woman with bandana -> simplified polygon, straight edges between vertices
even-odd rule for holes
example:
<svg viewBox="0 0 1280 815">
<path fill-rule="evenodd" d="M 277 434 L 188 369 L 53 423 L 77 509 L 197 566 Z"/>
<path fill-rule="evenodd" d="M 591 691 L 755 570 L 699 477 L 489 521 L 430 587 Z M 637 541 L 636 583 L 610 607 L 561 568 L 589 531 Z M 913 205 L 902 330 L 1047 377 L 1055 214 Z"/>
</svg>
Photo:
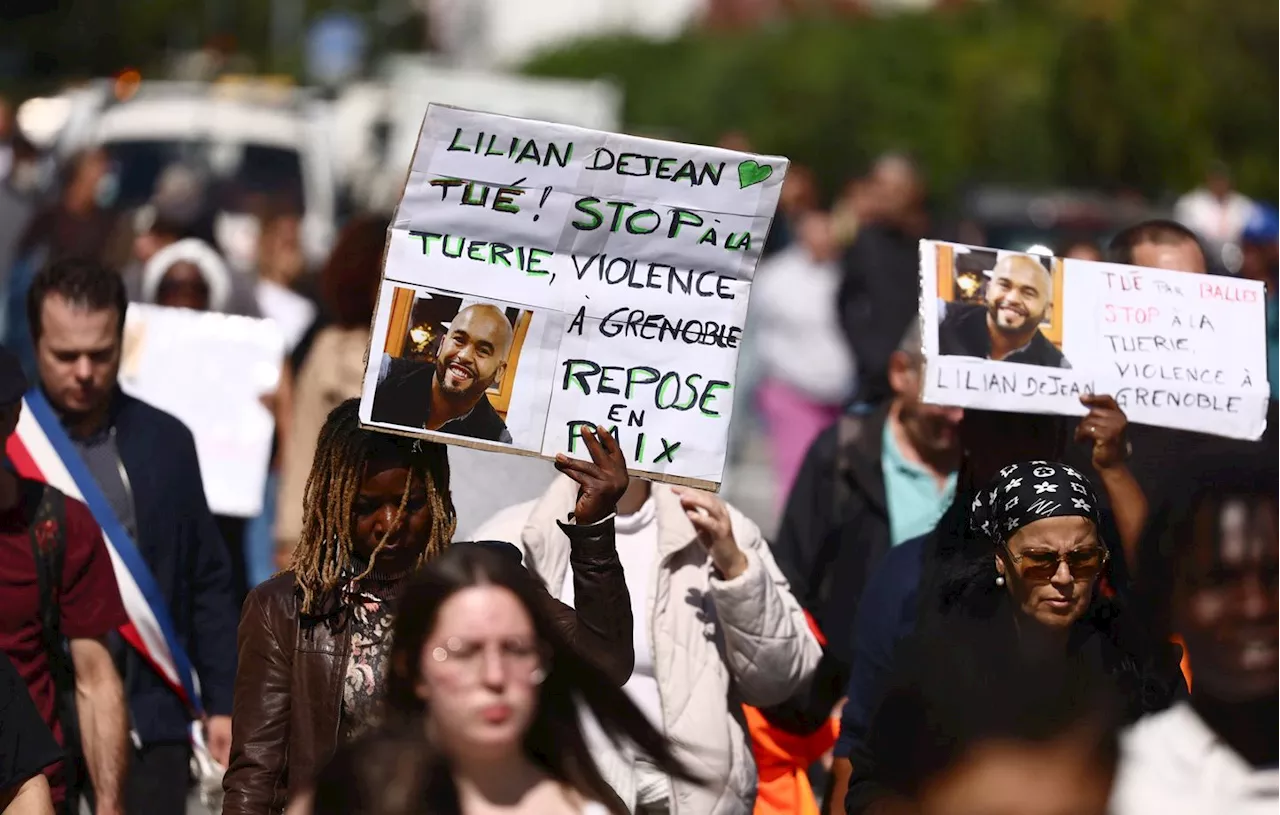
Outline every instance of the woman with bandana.
<svg viewBox="0 0 1280 815">
<path fill-rule="evenodd" d="M 1157 645 L 1121 597 L 1099 585 L 1109 560 L 1122 555 L 1104 535 L 1098 498 L 1088 480 L 1071 466 L 1051 461 L 1030 461 L 1005 466 L 971 501 L 965 554 L 948 563 L 939 583 L 938 607 L 920 618 L 915 632 L 901 647 L 894 660 L 897 677 L 926 675 L 931 664 L 957 674 L 956 683 L 980 682 L 1014 653 L 1033 661 L 1058 660 L 1105 675 L 1119 696 L 1127 721 L 1164 708 L 1185 691 L 1178 668 L 1177 654 Z M 883 798 L 873 793 L 877 789 L 875 755 L 851 756 L 862 791 L 848 800 L 865 802 L 849 811 L 875 813 Z"/>
<path fill-rule="evenodd" d="M 1103 501 L 1101 534 L 1108 543 L 1116 543 L 1100 579 L 1105 590 L 1128 588 L 1137 560 L 1136 549 L 1147 521 L 1148 501 L 1129 467 L 1128 419 L 1111 396 L 1099 394 L 1080 397 L 1089 413 L 1076 423 L 1050 416 L 967 410 L 959 428 L 964 454 L 957 480 L 955 498 L 932 532 L 890 548 L 869 576 L 853 624 L 849 647 L 854 656 L 833 766 L 833 779 L 824 812 L 835 815 L 862 811 L 876 790 L 863 776 L 854 773 L 851 758 L 865 753 L 871 719 L 890 684 L 900 646 L 931 618 L 947 611 L 952 603 L 942 590 L 971 564 L 989 565 L 992 548 L 989 540 L 970 531 L 969 518 L 972 501 L 1009 464 L 1036 459 L 1056 461 L 1068 456 L 1080 462 L 1075 468 L 1088 473 Z"/>
</svg>

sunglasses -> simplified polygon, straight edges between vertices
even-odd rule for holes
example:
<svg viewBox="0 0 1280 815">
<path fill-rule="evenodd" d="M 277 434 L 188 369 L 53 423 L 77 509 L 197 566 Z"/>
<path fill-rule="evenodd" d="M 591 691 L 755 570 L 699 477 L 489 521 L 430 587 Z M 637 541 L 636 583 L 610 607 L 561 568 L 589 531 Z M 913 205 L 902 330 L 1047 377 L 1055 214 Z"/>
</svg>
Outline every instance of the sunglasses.
<svg viewBox="0 0 1280 815">
<path fill-rule="evenodd" d="M 1023 578 L 1033 580 L 1049 580 L 1057 573 L 1060 564 L 1065 562 L 1071 575 L 1077 579 L 1091 579 L 1099 574 L 1109 558 L 1109 551 L 1103 546 L 1090 546 L 1063 552 L 1032 550 L 1019 555 L 1012 552 L 1006 544 L 1005 548 L 1011 560 L 1020 567 L 1020 573 Z"/>
</svg>

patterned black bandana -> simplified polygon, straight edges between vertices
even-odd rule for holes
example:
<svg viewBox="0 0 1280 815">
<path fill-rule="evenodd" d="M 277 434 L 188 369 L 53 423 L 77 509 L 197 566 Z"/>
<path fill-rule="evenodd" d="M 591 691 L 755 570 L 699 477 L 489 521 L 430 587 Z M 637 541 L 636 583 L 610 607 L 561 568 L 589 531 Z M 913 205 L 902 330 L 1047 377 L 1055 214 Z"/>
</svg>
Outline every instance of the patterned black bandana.
<svg viewBox="0 0 1280 815">
<path fill-rule="evenodd" d="M 1076 469 L 1058 462 L 1032 461 L 1007 466 L 975 497 L 970 514 L 970 527 L 974 533 L 987 538 L 996 546 L 1006 545 L 1009 539 L 1023 526 L 1044 518 L 1063 516 L 1078 516 L 1087 518 L 1100 528 L 1097 497 L 1089 483 Z"/>
</svg>

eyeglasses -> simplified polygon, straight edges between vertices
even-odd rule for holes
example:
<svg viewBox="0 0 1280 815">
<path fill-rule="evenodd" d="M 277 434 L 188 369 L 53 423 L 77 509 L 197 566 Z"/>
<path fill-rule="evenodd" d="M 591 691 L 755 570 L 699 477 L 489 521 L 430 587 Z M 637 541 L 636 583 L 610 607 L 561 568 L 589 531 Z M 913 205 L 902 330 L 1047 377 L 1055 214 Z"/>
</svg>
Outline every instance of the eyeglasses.
<svg viewBox="0 0 1280 815">
<path fill-rule="evenodd" d="M 1033 550 L 1019 555 L 1014 553 L 1006 544 L 1005 548 L 1011 560 L 1016 564 L 1026 563 L 1021 568 L 1020 573 L 1023 578 L 1034 580 L 1050 580 L 1057 572 L 1060 564 L 1065 562 L 1071 575 L 1077 579 L 1090 579 L 1098 575 L 1109 558 L 1109 551 L 1103 546 L 1089 546 L 1060 553 L 1055 551 Z"/>
<path fill-rule="evenodd" d="M 526 680 L 539 685 L 546 677 L 543 665 L 546 653 L 539 643 L 520 640 L 507 640 L 492 646 L 480 642 L 463 640 L 457 637 L 450 637 L 443 646 L 436 646 L 430 652 L 432 660 L 459 680 L 478 684 L 483 678 L 491 656 L 496 656 L 501 663 L 504 676 L 520 681 Z"/>
</svg>

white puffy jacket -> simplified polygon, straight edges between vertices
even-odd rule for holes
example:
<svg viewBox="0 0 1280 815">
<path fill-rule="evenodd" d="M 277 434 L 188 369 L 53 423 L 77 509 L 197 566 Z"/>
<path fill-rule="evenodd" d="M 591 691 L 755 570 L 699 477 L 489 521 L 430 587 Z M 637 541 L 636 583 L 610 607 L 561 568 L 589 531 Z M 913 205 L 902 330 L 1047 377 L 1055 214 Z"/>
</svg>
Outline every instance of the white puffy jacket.
<svg viewBox="0 0 1280 815">
<path fill-rule="evenodd" d="M 757 526 L 730 506 L 734 536 L 747 558 L 748 570 L 730 581 L 713 578 L 711 562 L 672 489 L 656 482 L 652 489 L 657 511 L 660 562 L 649 590 L 647 619 L 637 614 L 635 624 L 648 624 L 666 734 L 676 743 L 678 754 L 695 773 L 711 782 L 705 787 L 674 781 L 670 801 L 671 815 L 750 815 L 756 794 L 756 770 L 741 704 L 766 706 L 782 702 L 804 686 L 820 661 L 821 650 Z M 476 532 L 475 540 L 505 540 L 522 548 L 526 565 L 543 578 L 554 596 L 561 592 L 569 565 L 569 542 L 555 522 L 566 519 L 576 500 L 577 484 L 560 476 L 540 499 L 503 510 Z M 588 739 L 603 775 L 633 811 L 636 800 L 635 760 L 626 746 L 616 747 L 595 728 L 588 727 Z"/>
</svg>

